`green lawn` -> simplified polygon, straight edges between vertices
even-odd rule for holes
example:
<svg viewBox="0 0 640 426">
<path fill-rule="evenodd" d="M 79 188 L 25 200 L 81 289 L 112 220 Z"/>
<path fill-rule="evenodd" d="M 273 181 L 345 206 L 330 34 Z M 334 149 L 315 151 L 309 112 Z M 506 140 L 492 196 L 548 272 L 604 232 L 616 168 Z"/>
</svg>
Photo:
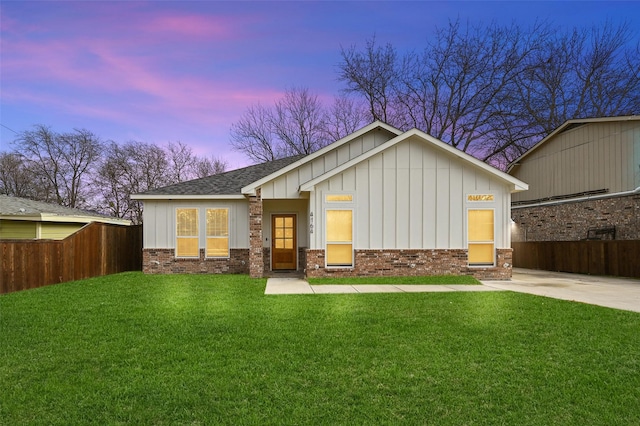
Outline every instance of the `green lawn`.
<svg viewBox="0 0 640 426">
<path fill-rule="evenodd" d="M 126 273 L 0 296 L 0 425 L 43 424 L 160 424 L 317 424 L 552 425 L 640 425 L 640 314 L 508 292 L 410 293 L 264 296 L 265 281 L 239 276 L 146 276 L 139 273 Z"/>
<path fill-rule="evenodd" d="M 462 275 L 448 275 L 444 276 L 414 276 L 392 277 L 366 277 L 332 278 L 309 278 L 308 281 L 311 284 L 391 284 L 397 285 L 412 284 L 438 284 L 442 285 L 453 284 L 472 284 L 479 285 L 480 283 L 477 279 L 472 276 Z"/>
</svg>

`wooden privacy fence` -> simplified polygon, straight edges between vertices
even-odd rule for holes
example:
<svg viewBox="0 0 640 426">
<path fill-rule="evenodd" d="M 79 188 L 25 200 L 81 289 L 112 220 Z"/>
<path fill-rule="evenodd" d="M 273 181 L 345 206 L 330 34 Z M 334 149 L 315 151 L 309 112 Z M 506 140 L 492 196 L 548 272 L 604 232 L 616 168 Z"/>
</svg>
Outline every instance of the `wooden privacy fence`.
<svg viewBox="0 0 640 426">
<path fill-rule="evenodd" d="M 513 242 L 513 267 L 596 275 L 604 275 L 640 278 L 640 240 L 598 240 L 594 241 L 553 241 L 531 242 Z"/>
<path fill-rule="evenodd" d="M 0 294 L 58 283 L 134 270 L 141 270 L 142 258 L 142 225 L 134 226 L 124 226 L 93 222 L 63 240 L 0 240 L 1 267 L 0 272 Z"/>
</svg>

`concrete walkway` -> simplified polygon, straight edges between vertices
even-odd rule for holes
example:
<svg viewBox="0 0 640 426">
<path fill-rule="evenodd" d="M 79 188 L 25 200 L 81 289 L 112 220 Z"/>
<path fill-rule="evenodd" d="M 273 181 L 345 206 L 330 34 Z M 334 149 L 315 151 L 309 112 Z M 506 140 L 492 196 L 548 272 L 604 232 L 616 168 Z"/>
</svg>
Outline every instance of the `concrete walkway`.
<svg viewBox="0 0 640 426">
<path fill-rule="evenodd" d="M 489 291 L 512 291 L 554 298 L 591 304 L 636 312 L 640 312 L 640 280 L 604 277 L 521 269 L 516 268 L 513 272 L 513 278 L 509 281 L 482 281 L 482 285 L 377 285 L 373 284 L 351 285 L 310 285 L 306 280 L 294 278 L 269 278 L 266 285 L 265 294 L 327 294 L 404 292 L 408 293 L 423 292 L 443 292 L 464 291 L 468 292 Z"/>
<path fill-rule="evenodd" d="M 595 276 L 545 271 L 514 268 L 511 281 L 482 281 L 483 285 L 494 288 L 566 300 L 579 302 L 635 312 L 640 312 L 640 280 L 620 278 Z"/>
<path fill-rule="evenodd" d="M 358 293 L 397 293 L 404 292 L 408 293 L 423 292 L 483 291 L 502 291 L 502 289 L 480 285 L 387 285 L 369 284 L 347 285 L 310 285 L 306 280 L 295 278 L 268 278 L 265 290 L 265 294 L 335 294 Z"/>
</svg>

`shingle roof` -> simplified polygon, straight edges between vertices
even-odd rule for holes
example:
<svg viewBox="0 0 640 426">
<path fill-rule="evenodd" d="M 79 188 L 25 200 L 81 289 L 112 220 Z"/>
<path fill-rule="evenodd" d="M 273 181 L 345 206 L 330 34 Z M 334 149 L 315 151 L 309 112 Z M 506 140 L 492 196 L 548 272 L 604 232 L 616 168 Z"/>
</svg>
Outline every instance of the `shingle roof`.
<svg viewBox="0 0 640 426">
<path fill-rule="evenodd" d="M 102 219 L 111 217 L 93 212 L 89 212 L 84 210 L 65 207 L 60 205 L 37 201 L 24 198 L 10 196 L 4 195 L 0 195 L 0 215 L 5 216 L 29 216 L 45 214 L 47 215 L 93 217 Z"/>
<path fill-rule="evenodd" d="M 266 176 L 304 157 L 304 155 L 299 155 L 275 160 L 234 170 L 220 174 L 198 179 L 183 182 L 147 191 L 137 195 L 159 195 L 163 196 L 172 195 L 241 195 L 241 188 Z"/>
</svg>

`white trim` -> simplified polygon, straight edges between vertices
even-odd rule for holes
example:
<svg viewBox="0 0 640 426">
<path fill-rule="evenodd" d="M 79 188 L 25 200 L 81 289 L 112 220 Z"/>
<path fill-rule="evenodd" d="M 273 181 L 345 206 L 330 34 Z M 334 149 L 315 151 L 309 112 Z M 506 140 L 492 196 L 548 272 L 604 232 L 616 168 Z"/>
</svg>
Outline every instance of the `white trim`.
<svg viewBox="0 0 640 426">
<path fill-rule="evenodd" d="M 130 198 L 134 200 L 217 200 L 240 199 L 247 199 L 244 195 L 240 194 L 230 195 L 157 195 L 137 194 L 133 194 Z"/>
<path fill-rule="evenodd" d="M 254 195 L 257 188 L 274 179 L 319 157 L 369 132 L 378 128 L 382 128 L 394 134 L 399 135 L 403 132 L 380 121 L 376 121 L 372 123 L 317 151 L 304 157 L 297 161 L 269 175 L 246 186 L 241 189 L 242 194 L 250 195 Z"/>
<path fill-rule="evenodd" d="M 511 192 L 516 192 L 528 190 L 528 185 L 520 180 L 497 169 L 421 131 L 414 128 L 386 142 L 323 174 L 300 185 L 299 190 L 301 192 L 313 190 L 316 185 L 330 178 L 395 145 L 412 137 L 416 137 L 426 143 L 429 143 L 438 149 L 442 150 L 487 172 L 506 183 L 511 184 Z"/>
</svg>

